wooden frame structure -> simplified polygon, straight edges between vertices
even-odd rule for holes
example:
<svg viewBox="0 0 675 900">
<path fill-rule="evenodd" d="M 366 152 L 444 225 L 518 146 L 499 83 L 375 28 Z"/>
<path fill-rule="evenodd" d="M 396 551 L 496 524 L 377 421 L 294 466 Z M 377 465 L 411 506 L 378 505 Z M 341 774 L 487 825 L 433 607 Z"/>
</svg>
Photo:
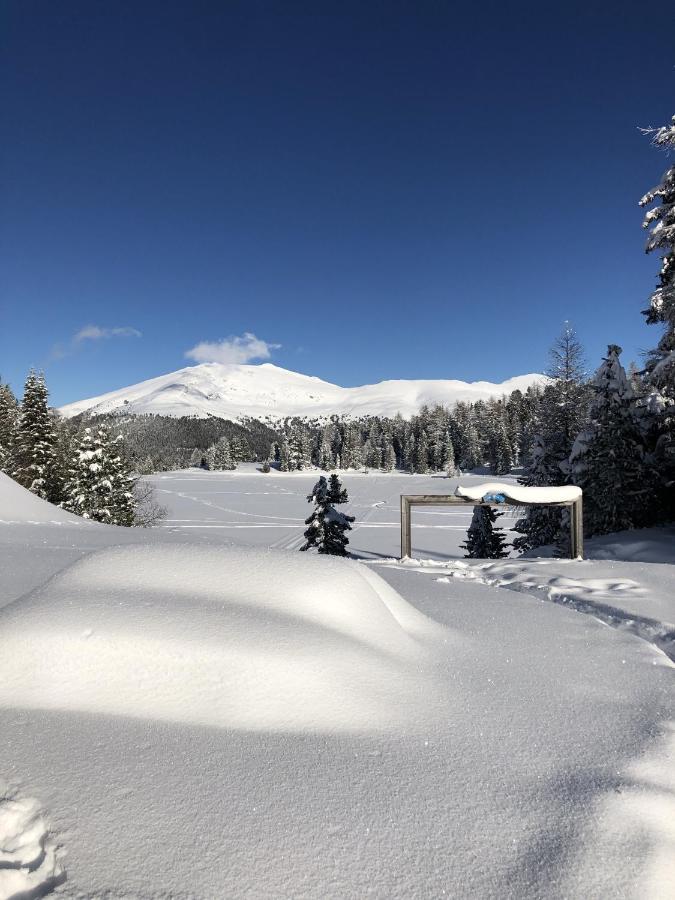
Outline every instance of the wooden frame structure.
<svg viewBox="0 0 675 900">
<path fill-rule="evenodd" d="M 502 503 L 479 501 L 453 495 L 428 495 L 401 495 L 400 500 L 401 522 L 401 558 L 410 558 L 412 554 L 411 533 L 411 510 L 413 506 L 451 505 L 478 506 L 554 506 L 571 507 L 570 524 L 570 558 L 575 559 L 583 559 L 583 509 L 581 496 L 576 500 L 547 503 L 518 501 L 509 499 Z"/>
</svg>

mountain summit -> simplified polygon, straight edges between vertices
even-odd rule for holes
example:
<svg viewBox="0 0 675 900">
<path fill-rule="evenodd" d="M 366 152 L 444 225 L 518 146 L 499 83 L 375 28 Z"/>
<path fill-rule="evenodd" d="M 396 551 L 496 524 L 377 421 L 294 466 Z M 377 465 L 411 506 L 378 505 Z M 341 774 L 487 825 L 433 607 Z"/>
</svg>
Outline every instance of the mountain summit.
<svg viewBox="0 0 675 900">
<path fill-rule="evenodd" d="M 481 381 L 471 383 L 455 380 L 388 380 L 377 384 L 346 388 L 326 382 L 316 377 L 293 372 L 268 363 L 257 365 L 224 365 L 217 363 L 207 363 L 189 367 L 96 397 L 67 404 L 58 410 L 67 418 L 86 412 L 92 414 L 117 413 L 207 417 L 215 416 L 236 421 L 246 417 L 279 419 L 287 416 L 322 417 L 334 414 L 350 416 L 372 415 L 393 416 L 399 412 L 406 418 L 417 413 L 422 405 L 452 405 L 457 401 L 478 401 L 507 394 L 516 389 L 524 391 L 531 385 L 544 380 L 542 375 L 530 374 L 513 377 L 499 384 Z"/>
</svg>

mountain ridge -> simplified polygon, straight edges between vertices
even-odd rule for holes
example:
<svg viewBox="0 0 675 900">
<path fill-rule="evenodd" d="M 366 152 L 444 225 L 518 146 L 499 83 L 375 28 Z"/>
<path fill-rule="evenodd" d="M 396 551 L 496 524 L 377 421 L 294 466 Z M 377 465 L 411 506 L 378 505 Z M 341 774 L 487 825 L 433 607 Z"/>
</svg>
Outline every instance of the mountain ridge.
<svg viewBox="0 0 675 900">
<path fill-rule="evenodd" d="M 545 376 L 535 373 L 511 377 L 500 383 L 433 379 L 391 379 L 374 384 L 347 388 L 267 363 L 258 365 L 204 363 L 181 369 L 94 397 L 67 404 L 58 409 L 67 419 L 85 412 L 92 414 L 114 413 L 207 417 L 211 416 L 238 421 L 247 418 L 276 420 L 291 416 L 306 418 L 321 418 L 335 414 L 355 417 L 365 415 L 393 416 L 399 413 L 407 419 L 426 404 L 450 406 L 459 401 L 473 402 L 503 395 L 517 389 L 524 391 L 533 384 L 546 382 Z"/>
</svg>

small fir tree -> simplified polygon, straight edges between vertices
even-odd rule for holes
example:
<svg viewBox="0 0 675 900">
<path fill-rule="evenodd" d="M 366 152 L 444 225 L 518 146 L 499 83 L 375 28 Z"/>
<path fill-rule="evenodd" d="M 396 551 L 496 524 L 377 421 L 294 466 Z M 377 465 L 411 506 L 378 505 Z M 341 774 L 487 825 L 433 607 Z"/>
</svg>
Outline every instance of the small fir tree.
<svg viewBox="0 0 675 900">
<path fill-rule="evenodd" d="M 86 427 L 75 453 L 69 481 L 66 486 L 67 498 L 62 507 L 85 518 L 104 523 L 126 526 L 133 526 L 135 505 L 133 490 L 135 480 L 121 454 L 121 443 L 119 439 L 111 440 L 106 427 L 100 427 L 95 431 Z"/>
<path fill-rule="evenodd" d="M 329 484 L 324 475 L 319 478 L 307 500 L 314 505 L 314 510 L 305 522 L 308 527 L 304 533 L 306 543 L 300 548 L 303 552 L 315 546 L 320 554 L 347 556 L 346 549 L 348 542 L 347 533 L 350 529 L 354 518 L 335 509 L 335 505 L 348 502 L 347 492 L 341 485 L 337 475 L 332 475 Z"/>
<path fill-rule="evenodd" d="M 503 514 L 488 506 L 475 506 L 473 512 L 472 520 L 467 533 L 467 541 L 460 546 L 467 551 L 464 558 L 475 558 L 500 559 L 508 556 L 508 546 L 503 528 L 495 527 L 495 523 Z"/>
</svg>

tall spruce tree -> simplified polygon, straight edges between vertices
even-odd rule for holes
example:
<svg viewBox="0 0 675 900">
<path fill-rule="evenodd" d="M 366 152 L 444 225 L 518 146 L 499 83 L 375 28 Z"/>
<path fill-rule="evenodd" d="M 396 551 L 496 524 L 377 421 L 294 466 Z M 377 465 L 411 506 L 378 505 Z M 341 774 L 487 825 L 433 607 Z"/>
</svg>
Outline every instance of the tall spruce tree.
<svg viewBox="0 0 675 900">
<path fill-rule="evenodd" d="M 212 468 L 219 470 L 232 470 L 236 468 L 236 464 L 232 457 L 230 443 L 226 437 L 221 437 L 216 443 L 214 447 L 213 460 Z"/>
<path fill-rule="evenodd" d="M 462 455 L 460 461 L 461 468 L 467 472 L 481 465 L 483 460 L 482 452 L 477 428 L 473 422 L 469 420 L 464 433 L 464 444 L 462 450 Z"/>
<path fill-rule="evenodd" d="M 473 510 L 472 520 L 468 530 L 466 543 L 459 545 L 467 551 L 464 558 L 476 558 L 499 559 L 508 557 L 508 546 L 503 528 L 495 527 L 495 523 L 503 514 L 489 506 L 476 506 Z"/>
<path fill-rule="evenodd" d="M 292 471 L 292 466 L 290 449 L 288 441 L 284 434 L 279 445 L 279 471 L 286 472 Z"/>
<path fill-rule="evenodd" d="M 572 480 L 584 491 L 584 531 L 589 536 L 638 527 L 650 523 L 656 499 L 655 486 L 655 473 L 644 451 L 642 436 L 635 419 L 634 394 L 620 359 L 621 348 L 616 345 L 609 345 L 607 355 L 591 381 L 593 393 L 590 409 L 590 424 L 579 433 L 571 451 L 569 468 Z"/>
<path fill-rule="evenodd" d="M 645 249 L 647 253 L 658 251 L 662 254 L 657 286 L 650 296 L 648 308 L 643 311 L 649 324 L 659 324 L 663 331 L 656 348 L 648 355 L 646 366 L 646 385 L 656 396 L 652 397 L 648 405 L 655 419 L 654 442 L 655 455 L 666 496 L 666 518 L 675 518 L 675 164 L 667 169 L 658 185 L 641 199 L 640 207 L 651 207 L 644 216 L 643 226 L 649 233 Z M 652 135 L 653 146 L 668 152 L 675 152 L 675 115 L 670 124 L 657 129 L 644 129 Z"/>
<path fill-rule="evenodd" d="M 9 474 L 13 471 L 13 454 L 17 436 L 17 430 L 19 414 L 19 405 L 9 385 L 4 383 L 0 383 L 0 471 Z"/>
<path fill-rule="evenodd" d="M 551 380 L 543 390 L 539 410 L 541 433 L 535 435 L 525 463 L 524 473 L 519 480 L 524 486 L 562 486 L 570 480 L 569 460 L 576 437 L 587 422 L 591 391 L 588 384 L 583 348 L 571 324 L 566 322 L 562 331 L 551 347 L 547 375 Z M 569 519 L 561 507 L 532 506 L 527 508 L 525 515 L 516 522 L 515 529 L 522 535 L 514 540 L 514 548 L 523 551 L 554 543 L 561 554 L 566 554 L 569 541 Z"/>
<path fill-rule="evenodd" d="M 319 479 L 306 499 L 315 506 L 313 512 L 305 521 L 307 528 L 304 533 L 305 543 L 300 549 L 306 551 L 314 547 L 322 554 L 341 556 L 347 556 L 346 548 L 349 543 L 346 532 L 350 530 L 354 518 L 335 509 L 335 506 L 348 501 L 347 491 L 341 486 L 337 475 L 332 475 L 329 484 L 323 475 Z"/>
<path fill-rule="evenodd" d="M 583 347 L 572 325 L 566 322 L 561 333 L 554 342 L 549 352 L 549 364 L 546 374 L 552 380 L 545 390 L 546 406 L 546 432 L 551 450 L 561 460 L 567 459 L 576 436 L 586 422 L 590 393 L 587 382 L 588 376 Z"/>
<path fill-rule="evenodd" d="M 513 451 L 512 444 L 507 433 L 506 427 L 501 414 L 494 424 L 494 428 L 491 440 L 491 464 L 492 470 L 495 474 L 500 475 L 508 474 L 511 470 L 513 466 Z"/>
<path fill-rule="evenodd" d="M 56 436 L 48 405 L 48 392 L 43 375 L 30 371 L 25 383 L 24 394 L 17 425 L 16 438 L 13 455 L 13 468 L 12 477 L 35 494 L 51 502 L 60 502 L 63 487 L 59 481 L 55 461 Z"/>
</svg>

